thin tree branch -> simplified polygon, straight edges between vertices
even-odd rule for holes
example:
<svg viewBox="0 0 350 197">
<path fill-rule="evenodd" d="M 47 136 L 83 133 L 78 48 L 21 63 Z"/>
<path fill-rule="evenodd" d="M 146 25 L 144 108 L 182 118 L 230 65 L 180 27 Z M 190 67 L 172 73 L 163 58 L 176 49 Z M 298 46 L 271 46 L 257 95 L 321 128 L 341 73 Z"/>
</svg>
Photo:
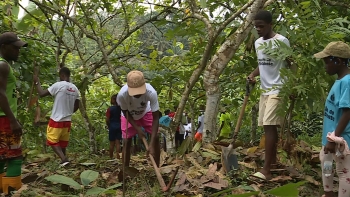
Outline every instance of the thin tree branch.
<svg viewBox="0 0 350 197">
<path fill-rule="evenodd" d="M 216 37 L 225 29 L 227 25 L 231 23 L 232 21 L 236 19 L 237 15 L 238 16 L 249 7 L 253 4 L 255 0 L 250 0 L 250 1 L 240 8 L 237 12 L 233 14 L 221 24 L 216 32 L 215 37 Z"/>
<path fill-rule="evenodd" d="M 73 18 L 66 14 L 56 10 L 55 9 L 44 4 L 36 0 L 29 0 L 34 3 L 38 6 L 40 7 L 40 6 L 59 15 L 60 16 L 68 19 L 76 25 L 86 36 L 87 37 L 93 40 L 97 41 L 97 38 L 96 38 L 91 34 L 74 18 Z"/>
<path fill-rule="evenodd" d="M 168 12 L 168 10 L 172 9 L 172 7 L 168 7 L 156 15 L 145 21 L 141 23 L 129 31 L 129 32 L 119 39 L 118 38 L 118 42 L 112 46 L 111 46 L 110 50 L 106 51 L 108 56 L 125 40 L 132 34 L 145 25 L 150 22 L 155 21 L 159 18 L 158 17 L 162 15 L 163 14 Z M 101 59 L 99 63 L 94 66 L 94 67 L 89 70 L 89 72 L 91 72 L 96 69 L 103 65 L 103 59 Z"/>
</svg>

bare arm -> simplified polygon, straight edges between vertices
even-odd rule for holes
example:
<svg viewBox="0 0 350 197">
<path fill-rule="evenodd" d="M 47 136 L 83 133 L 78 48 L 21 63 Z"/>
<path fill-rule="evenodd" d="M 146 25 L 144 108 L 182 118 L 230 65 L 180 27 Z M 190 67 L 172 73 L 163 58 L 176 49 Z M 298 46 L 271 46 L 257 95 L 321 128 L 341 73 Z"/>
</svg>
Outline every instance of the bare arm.
<svg viewBox="0 0 350 197">
<path fill-rule="evenodd" d="M 255 78 L 255 77 L 260 75 L 259 68 L 259 66 L 255 67 L 257 68 L 247 77 L 251 77 Z"/>
<path fill-rule="evenodd" d="M 343 112 L 341 117 L 335 130 L 335 136 L 341 136 L 341 135 L 345 129 L 350 120 L 350 108 L 343 108 L 342 111 Z"/>
<path fill-rule="evenodd" d="M 79 108 L 80 100 L 78 99 L 76 99 L 74 105 L 74 109 L 73 113 L 75 113 Z"/>
<path fill-rule="evenodd" d="M 17 121 L 12 111 L 11 111 L 7 96 L 6 96 L 7 78 L 9 74 L 10 70 L 9 65 L 5 62 L 0 62 L 0 101 L 1 99 L 0 106 L 1 109 L 9 119 L 12 122 Z"/>
<path fill-rule="evenodd" d="M 141 134 L 142 135 L 143 133 L 140 126 L 138 126 L 132 116 L 129 112 L 128 110 L 122 110 L 122 111 L 124 115 L 126 119 L 127 117 L 127 121 L 131 124 L 133 128 L 135 128 L 139 135 Z"/>
<path fill-rule="evenodd" d="M 40 97 L 44 97 L 50 95 L 51 95 L 49 91 L 47 89 L 45 90 L 42 89 L 40 81 L 38 81 L 36 87 L 37 87 L 37 91 Z"/>
</svg>

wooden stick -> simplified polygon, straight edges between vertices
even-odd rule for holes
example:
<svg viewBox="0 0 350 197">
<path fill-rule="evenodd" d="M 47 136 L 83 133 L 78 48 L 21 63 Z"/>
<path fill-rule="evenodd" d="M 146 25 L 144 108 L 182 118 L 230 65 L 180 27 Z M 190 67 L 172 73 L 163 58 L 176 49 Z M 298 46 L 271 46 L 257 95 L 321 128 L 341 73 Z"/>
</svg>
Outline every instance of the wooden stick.
<svg viewBox="0 0 350 197">
<path fill-rule="evenodd" d="M 156 163 L 152 154 L 148 154 L 155 171 L 155 173 L 157 177 L 159 183 L 163 191 L 167 191 L 167 187 L 165 183 L 163 178 L 162 177 L 159 169 Z M 146 149 L 147 152 L 149 149 L 148 144 L 144 136 L 141 135 L 140 137 L 141 137 Z"/>
<path fill-rule="evenodd" d="M 125 197 L 126 186 L 125 181 L 125 170 L 126 154 L 126 149 L 128 141 L 127 139 L 128 135 L 129 118 L 129 113 L 127 110 L 126 117 L 126 122 L 127 120 L 126 129 L 126 140 L 124 140 L 122 141 L 126 143 L 123 144 L 123 153 L 125 154 L 122 154 L 123 160 L 122 164 L 123 176 L 123 197 Z"/>
</svg>

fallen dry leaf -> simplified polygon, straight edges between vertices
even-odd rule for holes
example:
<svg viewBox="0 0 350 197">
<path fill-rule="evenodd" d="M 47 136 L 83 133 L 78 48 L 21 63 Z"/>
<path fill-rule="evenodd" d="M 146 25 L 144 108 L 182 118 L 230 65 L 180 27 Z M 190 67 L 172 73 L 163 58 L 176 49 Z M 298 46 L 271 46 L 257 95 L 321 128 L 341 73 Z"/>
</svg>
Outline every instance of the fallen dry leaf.
<svg viewBox="0 0 350 197">
<path fill-rule="evenodd" d="M 290 166 L 288 166 L 284 168 L 289 172 L 289 173 L 291 177 L 299 177 L 300 175 L 300 173 L 294 168 Z"/>
<path fill-rule="evenodd" d="M 255 146 L 247 149 L 247 154 L 251 154 L 256 152 L 258 148 L 258 146 Z"/>
<path fill-rule="evenodd" d="M 219 160 L 220 159 L 220 155 L 214 154 L 210 152 L 200 152 L 202 157 L 206 158 L 210 158 L 214 160 Z"/>
<path fill-rule="evenodd" d="M 215 173 L 217 170 L 217 164 L 216 162 L 213 164 L 209 165 L 209 169 L 206 174 L 205 176 L 210 180 L 212 180 L 214 178 L 215 174 Z"/>
<path fill-rule="evenodd" d="M 229 185 L 229 181 L 225 179 L 218 176 L 216 176 L 213 181 L 213 182 L 218 183 L 224 186 L 224 187 L 228 187 Z"/>
<path fill-rule="evenodd" d="M 308 175 L 305 175 L 304 178 L 305 180 L 317 186 L 321 185 L 319 184 L 321 183 L 317 181 L 312 177 Z"/>
<path fill-rule="evenodd" d="M 212 151 L 216 151 L 216 149 L 213 144 L 209 143 L 205 143 L 204 145 L 203 143 L 203 149 L 212 150 Z"/>
<path fill-rule="evenodd" d="M 166 174 L 171 173 L 174 169 L 175 171 L 176 167 L 180 166 L 178 165 L 167 165 L 169 166 L 164 166 L 160 168 L 159 169 L 162 174 Z"/>
<path fill-rule="evenodd" d="M 180 177 L 177 181 L 175 185 L 181 185 L 185 183 L 187 177 L 185 173 L 181 172 L 182 173 L 178 176 Z"/>
<path fill-rule="evenodd" d="M 105 172 L 107 173 L 102 173 L 101 175 L 103 179 L 107 180 L 111 173 L 112 172 Z"/>
<path fill-rule="evenodd" d="M 191 185 L 199 188 L 203 188 L 203 184 L 199 181 L 201 180 L 196 179 L 188 178 L 187 179 L 191 184 Z"/>
<path fill-rule="evenodd" d="M 163 166 L 165 162 L 167 157 L 167 153 L 162 149 L 161 148 L 160 159 L 159 167 L 162 167 Z"/>
<path fill-rule="evenodd" d="M 198 163 L 202 163 L 203 162 L 203 158 L 204 157 L 201 156 L 197 157 L 197 161 Z"/>
<path fill-rule="evenodd" d="M 288 181 L 293 179 L 289 176 L 278 176 L 273 178 L 269 181 L 274 182 L 283 182 Z"/>
<path fill-rule="evenodd" d="M 173 190 L 175 192 L 181 192 L 185 190 L 188 190 L 189 188 L 189 184 L 185 184 L 187 185 L 176 185 Z"/>
<path fill-rule="evenodd" d="M 215 188 L 213 189 L 221 190 L 221 188 L 223 188 L 227 187 L 219 183 L 210 182 L 205 184 L 202 186 L 206 187 Z"/>
<path fill-rule="evenodd" d="M 257 165 L 255 161 L 249 162 L 250 163 L 240 162 L 241 161 L 237 162 L 241 165 L 247 167 L 245 168 L 255 169 L 253 170 L 257 169 Z"/>
</svg>

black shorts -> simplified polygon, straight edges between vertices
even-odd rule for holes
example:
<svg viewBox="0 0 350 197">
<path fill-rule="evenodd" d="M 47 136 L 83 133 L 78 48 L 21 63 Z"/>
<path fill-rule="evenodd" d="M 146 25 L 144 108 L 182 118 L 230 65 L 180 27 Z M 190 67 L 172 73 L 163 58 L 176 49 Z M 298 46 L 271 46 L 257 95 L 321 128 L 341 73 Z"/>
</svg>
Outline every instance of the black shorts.
<svg viewBox="0 0 350 197">
<path fill-rule="evenodd" d="M 184 134 L 180 134 L 179 132 L 176 132 L 175 137 L 175 141 L 179 141 L 180 143 L 181 145 L 184 139 Z"/>
<path fill-rule="evenodd" d="M 122 138 L 122 133 L 121 129 L 116 129 L 118 130 L 110 130 L 109 133 L 109 141 L 114 141 L 123 139 Z"/>
</svg>

